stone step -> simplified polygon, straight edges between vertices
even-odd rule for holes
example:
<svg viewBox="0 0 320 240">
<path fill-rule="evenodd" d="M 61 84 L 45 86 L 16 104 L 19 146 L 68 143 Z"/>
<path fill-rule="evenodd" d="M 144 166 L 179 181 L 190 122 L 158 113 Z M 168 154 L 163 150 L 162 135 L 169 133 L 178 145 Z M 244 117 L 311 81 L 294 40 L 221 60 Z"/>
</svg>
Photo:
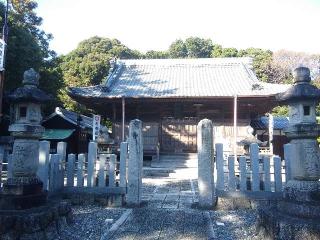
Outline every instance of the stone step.
<svg viewBox="0 0 320 240">
<path fill-rule="evenodd" d="M 188 168 L 193 167 L 193 168 L 198 166 L 198 164 L 196 163 L 171 163 L 167 162 L 169 163 L 157 162 L 152 162 L 151 165 L 152 168 Z"/>
<path fill-rule="evenodd" d="M 192 156 L 188 156 L 174 155 L 160 155 L 160 159 L 196 159 L 199 157 L 196 155 Z"/>
<path fill-rule="evenodd" d="M 198 162 L 198 159 L 162 159 L 158 160 L 152 160 L 152 162 L 170 162 L 174 163 L 185 162 Z"/>
<path fill-rule="evenodd" d="M 157 160 L 153 160 L 153 161 L 160 162 L 178 162 L 176 163 L 181 162 L 196 162 L 199 160 L 197 159 L 161 159 Z"/>
<path fill-rule="evenodd" d="M 160 168 L 162 167 L 157 168 L 149 167 L 144 167 L 143 169 L 143 173 L 144 177 L 149 176 L 155 176 L 168 177 L 170 173 L 174 173 L 174 170 L 170 168 Z"/>
<path fill-rule="evenodd" d="M 161 156 L 183 156 L 181 157 L 195 156 L 198 154 L 196 153 L 188 153 L 190 154 L 186 153 L 181 153 L 183 154 L 175 153 L 177 154 L 173 153 L 169 154 L 164 154 L 160 153 Z"/>
</svg>

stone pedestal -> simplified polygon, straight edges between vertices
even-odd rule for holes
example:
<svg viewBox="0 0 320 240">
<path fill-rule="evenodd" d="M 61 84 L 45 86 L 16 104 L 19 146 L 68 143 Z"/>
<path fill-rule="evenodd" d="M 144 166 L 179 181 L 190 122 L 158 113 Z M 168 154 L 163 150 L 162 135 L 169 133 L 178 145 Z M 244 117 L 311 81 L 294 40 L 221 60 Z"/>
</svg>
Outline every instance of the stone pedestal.
<svg viewBox="0 0 320 240">
<path fill-rule="evenodd" d="M 23 178 L 17 179 L 11 178 L 13 179 L 8 179 L 8 181 L 3 184 L 3 190 L 0 195 L 0 210 L 15 210 L 26 209 L 45 204 L 47 199 L 47 193 L 42 191 L 43 183 L 36 177 L 34 178 L 26 178 L 24 181 Z"/>
<path fill-rule="evenodd" d="M 296 217 L 307 218 L 320 219 L 320 181 L 310 181 L 290 180 L 285 187 L 283 196 L 284 200 L 278 203 L 278 208 L 280 212 Z"/>
<path fill-rule="evenodd" d="M 35 240 L 40 239 L 59 239 L 59 232 L 68 224 L 72 222 L 72 217 L 71 204 L 67 202 L 61 201 L 52 201 L 40 207 L 37 207 L 29 209 L 21 210 L 12 210 L 0 211 L 0 239 L 6 239 L 10 240 L 19 239 L 33 239 Z"/>
<path fill-rule="evenodd" d="M 295 217 L 279 211 L 279 207 L 275 204 L 275 206 L 265 206 L 259 209 L 258 219 L 257 224 L 257 230 L 261 239 L 290 240 L 316 240 L 320 239 L 320 227 L 319 218 L 315 219 L 309 218 Z"/>
<path fill-rule="evenodd" d="M 274 203 L 268 206 L 264 206 L 259 209 L 258 225 L 257 225 L 260 236 L 266 239 L 281 239 L 285 240 L 289 239 L 298 240 L 302 239 L 305 240 L 316 240 L 320 239 L 320 181 L 312 181 L 290 180 L 286 185 L 283 196 L 283 200 Z"/>
<path fill-rule="evenodd" d="M 4 182 L 2 191 L 0 195 L 0 209 L 5 210 L 16 210 L 25 209 L 38 206 L 45 204 L 47 197 L 47 193 L 43 191 L 43 184 L 36 174 L 39 162 L 39 142 L 38 140 L 45 128 L 37 124 L 20 123 L 16 123 L 9 126 L 9 130 L 16 139 L 15 139 L 13 147 L 11 177 L 5 182 Z"/>
</svg>

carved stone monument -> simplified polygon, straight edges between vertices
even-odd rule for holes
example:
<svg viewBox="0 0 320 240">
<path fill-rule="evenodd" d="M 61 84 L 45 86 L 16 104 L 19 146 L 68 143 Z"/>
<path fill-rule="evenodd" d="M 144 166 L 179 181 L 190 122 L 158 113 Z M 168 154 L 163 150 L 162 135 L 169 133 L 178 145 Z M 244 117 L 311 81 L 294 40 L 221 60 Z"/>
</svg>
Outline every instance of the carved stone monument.
<svg viewBox="0 0 320 240">
<path fill-rule="evenodd" d="M 214 153 L 213 144 L 213 125 L 211 120 L 207 119 L 203 119 L 198 123 L 197 130 L 197 136 L 198 142 L 197 146 L 198 150 L 198 177 L 199 199 L 199 207 L 205 209 L 212 209 L 216 205 L 217 201 L 215 196 L 214 183 L 214 177 L 213 172 L 214 166 L 213 157 Z"/>
<path fill-rule="evenodd" d="M 50 98 L 46 93 L 36 87 L 39 85 L 39 74 L 32 69 L 30 69 L 24 73 L 23 80 L 23 86 L 16 89 L 8 96 L 9 100 L 13 107 L 13 113 L 14 117 L 13 122 L 9 127 L 9 130 L 14 139 L 12 158 L 12 171 L 11 176 L 3 185 L 3 189 L 0 198 L 0 209 L 24 209 L 29 208 L 43 204 L 46 202 L 46 194 L 42 190 L 42 183 L 36 174 L 39 160 L 39 138 L 43 135 L 44 129 L 40 124 L 42 119 L 41 112 L 41 103 L 48 101 Z"/>
<path fill-rule="evenodd" d="M 316 139 L 319 135 L 320 131 L 319 125 L 316 122 L 316 106 L 320 99 L 320 90 L 310 84 L 310 70 L 304 67 L 300 67 L 294 70 L 295 84 L 285 92 L 278 95 L 279 103 L 289 105 L 289 127 L 285 130 L 286 134 L 290 141 L 293 150 L 291 166 L 291 179 L 288 179 L 283 192 L 283 199 L 272 207 L 261 208 L 259 216 L 259 226 L 264 228 L 266 235 L 274 239 L 320 239 L 320 225 L 319 221 L 320 215 L 320 159 L 318 143 Z"/>
</svg>

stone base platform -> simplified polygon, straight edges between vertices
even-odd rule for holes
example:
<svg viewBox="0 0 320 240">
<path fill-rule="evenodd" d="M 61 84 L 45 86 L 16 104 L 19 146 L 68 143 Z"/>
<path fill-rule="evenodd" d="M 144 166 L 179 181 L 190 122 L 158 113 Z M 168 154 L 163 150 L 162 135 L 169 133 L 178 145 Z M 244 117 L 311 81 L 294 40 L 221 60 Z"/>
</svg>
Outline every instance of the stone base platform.
<svg viewBox="0 0 320 240">
<path fill-rule="evenodd" d="M 43 192 L 43 183 L 36 177 L 30 177 L 26 178 L 8 179 L 3 185 L 3 187 L 0 192 L 0 210 L 21 210 L 40 206 L 45 204 L 47 200 L 47 192 Z"/>
<path fill-rule="evenodd" d="M 9 240 L 18 239 L 57 239 L 59 235 L 59 231 L 67 224 L 72 223 L 72 215 L 71 206 L 68 202 L 64 201 L 60 201 L 50 201 L 44 206 L 23 210 L 0 210 L 0 239 L 5 239 Z"/>
<path fill-rule="evenodd" d="M 311 218 L 303 218 L 293 217 L 283 213 L 279 212 L 276 207 L 262 207 L 258 209 L 259 213 L 257 223 L 257 230 L 261 239 L 291 240 L 320 240 L 320 224 L 319 219 Z"/>
<path fill-rule="evenodd" d="M 47 195 L 46 191 L 41 193 L 30 195 L 4 195 L 0 194 L 0 211 L 4 209 L 9 210 L 20 210 L 32 208 L 41 206 L 45 204 L 47 200 Z"/>
<path fill-rule="evenodd" d="M 121 187 L 107 188 L 108 189 L 96 187 L 91 188 L 81 187 L 83 188 L 77 187 L 65 187 L 61 193 L 61 197 L 68 200 L 73 205 L 86 205 L 97 204 L 102 206 L 111 207 L 122 207 L 125 203 L 125 198 L 126 188 Z"/>
</svg>

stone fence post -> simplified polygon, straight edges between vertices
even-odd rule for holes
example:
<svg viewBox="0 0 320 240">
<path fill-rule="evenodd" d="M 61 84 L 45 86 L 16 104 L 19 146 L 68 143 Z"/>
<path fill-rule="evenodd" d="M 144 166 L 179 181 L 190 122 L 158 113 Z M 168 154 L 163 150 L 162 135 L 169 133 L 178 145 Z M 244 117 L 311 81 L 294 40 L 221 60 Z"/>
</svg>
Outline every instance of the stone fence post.
<svg viewBox="0 0 320 240">
<path fill-rule="evenodd" d="M 120 146 L 120 187 L 126 187 L 127 185 L 127 175 L 128 151 L 128 143 L 126 142 L 122 142 Z"/>
<path fill-rule="evenodd" d="M 129 129 L 129 149 L 128 172 L 128 187 L 126 199 L 128 206 L 138 206 L 141 204 L 142 194 L 142 176 L 143 154 L 143 150 L 142 127 L 142 121 L 135 119 L 130 122 Z"/>
<path fill-rule="evenodd" d="M 60 154 L 60 158 L 61 158 L 59 165 L 59 178 L 58 182 L 59 188 L 63 188 L 64 184 L 65 167 L 66 163 L 66 157 L 67 143 L 65 142 L 58 142 L 57 145 L 57 154 Z"/>
<path fill-rule="evenodd" d="M 37 174 L 40 179 L 43 183 L 43 190 L 48 190 L 49 188 L 48 184 L 49 180 L 49 164 L 50 146 L 50 142 L 48 141 L 40 141 L 39 144 L 39 166 L 37 172 Z"/>
<path fill-rule="evenodd" d="M 197 130 L 197 137 L 198 159 L 198 177 L 199 199 L 199 207 L 201 208 L 210 209 L 214 207 L 216 203 L 214 192 L 215 192 L 214 187 L 214 177 L 213 173 L 214 165 L 213 160 L 214 156 L 213 145 L 213 126 L 212 121 L 207 119 L 203 119 L 198 123 Z"/>
<path fill-rule="evenodd" d="M 96 142 L 92 142 L 92 140 L 89 144 L 88 149 L 88 158 L 87 175 L 88 173 L 87 180 L 87 185 L 88 187 L 92 187 L 96 185 L 94 174 L 94 170 L 95 164 L 97 160 L 97 148 L 98 150 L 97 144 Z"/>
</svg>

